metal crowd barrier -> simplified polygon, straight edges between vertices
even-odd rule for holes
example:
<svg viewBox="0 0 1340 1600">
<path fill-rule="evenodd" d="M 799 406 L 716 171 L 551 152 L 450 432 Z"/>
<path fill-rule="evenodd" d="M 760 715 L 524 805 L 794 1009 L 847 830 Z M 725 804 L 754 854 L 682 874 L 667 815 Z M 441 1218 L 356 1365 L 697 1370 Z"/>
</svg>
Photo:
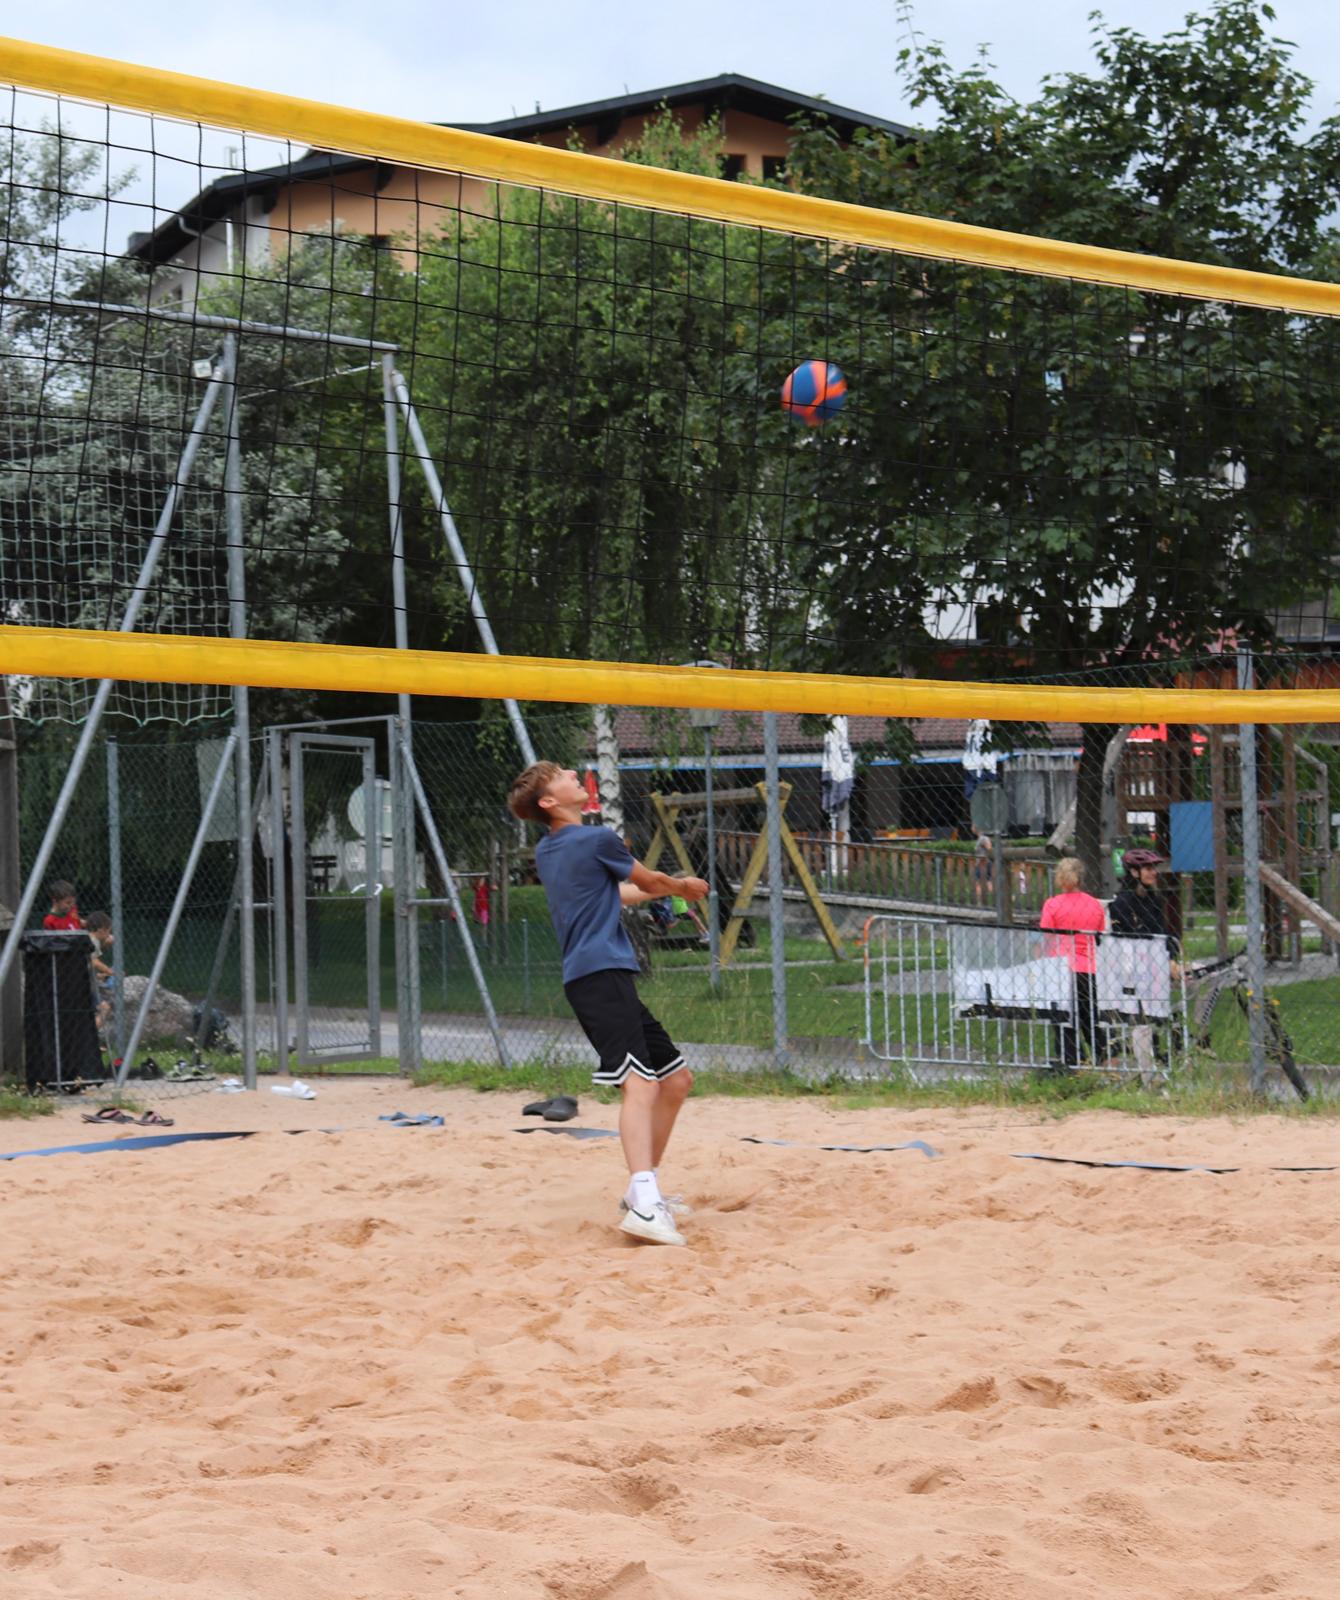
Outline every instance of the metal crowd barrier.
<svg viewBox="0 0 1340 1600">
<path fill-rule="evenodd" d="M 1185 1060 L 1189 1048 L 1184 981 L 1165 937 L 1084 934 L 877 914 L 866 921 L 864 939 L 865 1045 L 876 1060 L 903 1067 L 915 1082 L 1004 1071 L 1098 1070 L 1160 1082 Z"/>
</svg>

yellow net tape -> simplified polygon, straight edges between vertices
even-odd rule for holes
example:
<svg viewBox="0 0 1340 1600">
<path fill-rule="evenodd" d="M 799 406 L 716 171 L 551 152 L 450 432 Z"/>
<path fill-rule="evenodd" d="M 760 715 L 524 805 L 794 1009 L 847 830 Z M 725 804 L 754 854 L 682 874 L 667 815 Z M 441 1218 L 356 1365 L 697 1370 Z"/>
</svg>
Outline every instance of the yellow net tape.
<svg viewBox="0 0 1340 1600">
<path fill-rule="evenodd" d="M 1179 723 L 1215 724 L 1340 722 L 1340 689 L 1227 691 L 1214 689 L 1156 689 L 941 682 L 925 680 L 680 667 L 182 636 L 0 626 L 0 674 L 204 684 L 586 704 L 606 704 L 916 718 L 986 717 L 1001 721 L 1090 721 L 1116 724 Z"/>
<path fill-rule="evenodd" d="M 1318 315 L 1340 316 L 1340 285 L 1068 243 L 668 171 L 310 101 L 0 37 L 0 80 L 21 87 L 308 144 L 325 149 L 715 220 L 983 266 Z"/>
</svg>

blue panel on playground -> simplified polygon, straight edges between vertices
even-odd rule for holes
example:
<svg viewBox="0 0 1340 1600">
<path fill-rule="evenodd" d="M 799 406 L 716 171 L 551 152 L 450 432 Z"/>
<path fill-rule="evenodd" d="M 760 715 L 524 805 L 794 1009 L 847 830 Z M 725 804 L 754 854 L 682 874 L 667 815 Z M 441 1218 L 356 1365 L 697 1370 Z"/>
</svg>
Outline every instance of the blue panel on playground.
<svg viewBox="0 0 1340 1600">
<path fill-rule="evenodd" d="M 1208 801 L 1176 802 L 1171 804 L 1171 869 L 1176 872 L 1214 871 L 1214 852 L 1212 803 Z"/>
</svg>

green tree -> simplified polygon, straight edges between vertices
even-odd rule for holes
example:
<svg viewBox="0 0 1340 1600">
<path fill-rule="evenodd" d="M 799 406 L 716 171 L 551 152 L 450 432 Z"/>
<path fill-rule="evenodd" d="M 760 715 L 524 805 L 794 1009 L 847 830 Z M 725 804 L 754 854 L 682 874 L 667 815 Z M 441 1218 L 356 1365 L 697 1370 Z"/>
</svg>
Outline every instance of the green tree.
<svg viewBox="0 0 1340 1600">
<path fill-rule="evenodd" d="M 412 351 L 411 387 L 434 446 L 445 453 L 444 484 L 504 650 L 635 660 L 716 651 L 747 652 L 746 607 L 739 602 L 758 569 L 745 508 L 752 479 L 748 447 L 721 425 L 730 356 L 740 349 L 753 296 L 757 248 L 752 235 L 700 221 L 516 188 L 496 191 L 482 214 L 451 214 L 423 249 L 402 343 Z M 626 160 L 718 175 L 722 142 L 715 122 L 690 135 L 665 111 L 622 154 Z M 445 636 L 465 644 L 468 621 L 444 608 Z"/>
<path fill-rule="evenodd" d="M 9 296 L 47 297 L 74 292 L 87 273 L 86 255 L 65 237 L 71 218 L 103 206 L 131 182 L 134 170 L 111 173 L 107 146 L 62 133 L 50 122 L 43 122 L 29 136 L 12 129 L 0 180 L 0 293 Z"/>
<path fill-rule="evenodd" d="M 840 252 L 815 243 L 795 293 L 771 306 L 849 371 L 855 397 L 850 418 L 794 451 L 786 517 L 822 622 L 794 660 L 839 670 L 894 671 L 945 664 L 934 619 L 973 605 L 983 640 L 969 668 L 975 675 L 1133 668 L 1200 651 L 1231 636 L 1269 642 L 1279 612 L 1328 586 L 1335 550 L 1337 327 L 1335 322 L 864 250 Z M 939 112 L 934 127 L 912 145 L 867 132 L 844 147 L 820 126 L 801 133 L 789 169 L 800 189 L 851 201 L 1027 233 L 1268 271 L 1330 277 L 1340 259 L 1332 218 L 1340 195 L 1340 120 L 1303 132 L 1311 85 L 1267 28 L 1273 13 L 1251 0 L 1227 0 L 1159 41 L 1096 22 L 1094 70 L 1046 79 L 1034 102 L 1012 101 L 981 62 L 959 71 L 936 45 L 908 45 L 898 65 L 915 101 Z M 1098 861 L 1097 794 L 1107 729 L 1090 729 L 1081 770 L 1081 853 Z"/>
</svg>

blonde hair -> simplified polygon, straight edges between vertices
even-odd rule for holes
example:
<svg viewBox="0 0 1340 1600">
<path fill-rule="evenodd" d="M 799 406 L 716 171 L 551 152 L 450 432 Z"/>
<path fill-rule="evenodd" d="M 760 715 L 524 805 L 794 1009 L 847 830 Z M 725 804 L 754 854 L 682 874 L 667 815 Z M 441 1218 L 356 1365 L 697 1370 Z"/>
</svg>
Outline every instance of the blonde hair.
<svg viewBox="0 0 1340 1600">
<path fill-rule="evenodd" d="M 519 819 L 545 824 L 548 819 L 545 811 L 539 806 L 539 800 L 551 782 L 565 770 L 555 762 L 542 761 L 533 764 L 523 771 L 512 783 L 508 798 L 508 807 Z"/>
<path fill-rule="evenodd" d="M 1054 883 L 1058 891 L 1063 892 L 1082 888 L 1085 875 L 1084 863 L 1079 859 L 1074 857 L 1065 857 L 1058 861 L 1054 869 Z"/>
</svg>

